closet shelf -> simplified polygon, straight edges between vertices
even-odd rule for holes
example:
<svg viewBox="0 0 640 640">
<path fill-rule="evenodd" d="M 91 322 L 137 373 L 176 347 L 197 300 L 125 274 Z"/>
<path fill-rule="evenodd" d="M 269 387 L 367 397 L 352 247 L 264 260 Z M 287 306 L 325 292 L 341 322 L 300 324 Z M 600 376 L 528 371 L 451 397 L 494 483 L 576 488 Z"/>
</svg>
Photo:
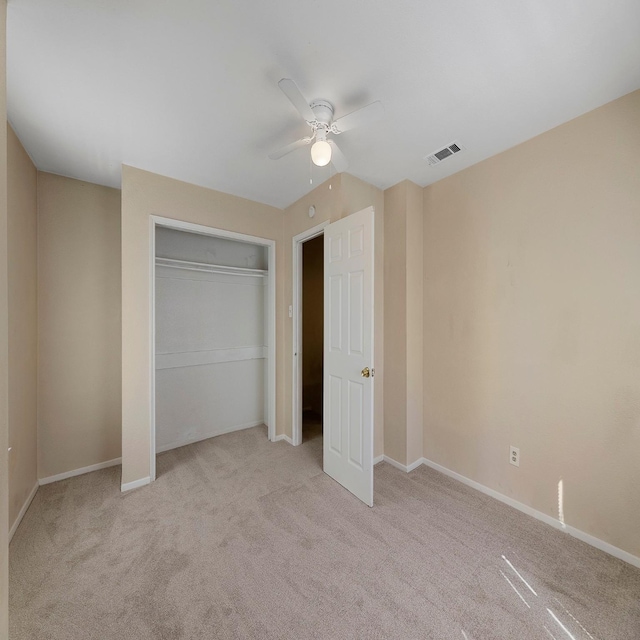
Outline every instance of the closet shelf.
<svg viewBox="0 0 640 640">
<path fill-rule="evenodd" d="M 156 266 L 160 266 L 191 271 L 195 271 L 224 274 L 237 276 L 264 277 L 268 274 L 267 270 L 220 265 L 166 258 L 156 257 Z"/>
</svg>

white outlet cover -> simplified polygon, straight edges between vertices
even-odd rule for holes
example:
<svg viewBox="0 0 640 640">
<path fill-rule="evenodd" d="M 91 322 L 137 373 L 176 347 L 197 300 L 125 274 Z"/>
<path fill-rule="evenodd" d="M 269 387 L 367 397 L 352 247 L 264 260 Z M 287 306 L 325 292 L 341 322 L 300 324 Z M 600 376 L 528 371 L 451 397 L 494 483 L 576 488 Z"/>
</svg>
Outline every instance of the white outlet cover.
<svg viewBox="0 0 640 640">
<path fill-rule="evenodd" d="M 519 467 L 520 453 L 518 448 L 510 445 L 509 462 L 513 465 Z"/>
</svg>

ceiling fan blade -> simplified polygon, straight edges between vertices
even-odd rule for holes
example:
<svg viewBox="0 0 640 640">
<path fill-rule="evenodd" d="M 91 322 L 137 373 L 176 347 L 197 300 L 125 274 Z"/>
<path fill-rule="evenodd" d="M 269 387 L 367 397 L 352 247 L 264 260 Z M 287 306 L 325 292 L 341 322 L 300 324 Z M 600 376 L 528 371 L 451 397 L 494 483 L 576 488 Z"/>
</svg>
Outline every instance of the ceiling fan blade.
<svg viewBox="0 0 640 640">
<path fill-rule="evenodd" d="M 288 98 L 306 122 L 311 122 L 315 120 L 315 116 L 309 104 L 306 100 L 293 80 L 284 78 L 278 82 L 279 87 Z"/>
<path fill-rule="evenodd" d="M 340 173 L 344 172 L 348 167 L 348 162 L 346 158 L 334 140 L 327 140 L 332 149 L 331 160 L 337 172 Z"/>
<path fill-rule="evenodd" d="M 273 160 L 278 159 L 291 152 L 301 147 L 309 144 L 313 141 L 313 137 L 305 137 L 287 145 L 271 153 L 268 157 Z"/>
<path fill-rule="evenodd" d="M 384 108 L 381 102 L 376 101 L 349 114 L 340 118 L 333 123 L 332 128 L 336 133 L 342 133 L 351 129 L 371 123 L 380 119 L 384 113 Z"/>
</svg>

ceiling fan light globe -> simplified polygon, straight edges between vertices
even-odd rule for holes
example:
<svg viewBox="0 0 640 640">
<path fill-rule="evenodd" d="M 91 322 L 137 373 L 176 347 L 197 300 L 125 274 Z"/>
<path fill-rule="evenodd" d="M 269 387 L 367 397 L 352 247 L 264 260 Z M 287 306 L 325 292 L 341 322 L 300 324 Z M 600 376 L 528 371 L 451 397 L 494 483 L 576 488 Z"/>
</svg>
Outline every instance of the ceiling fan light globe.
<svg viewBox="0 0 640 640">
<path fill-rule="evenodd" d="M 328 142 L 324 140 L 318 140 L 312 145 L 311 152 L 311 157 L 314 164 L 320 167 L 326 166 L 331 160 L 332 149 Z"/>
</svg>

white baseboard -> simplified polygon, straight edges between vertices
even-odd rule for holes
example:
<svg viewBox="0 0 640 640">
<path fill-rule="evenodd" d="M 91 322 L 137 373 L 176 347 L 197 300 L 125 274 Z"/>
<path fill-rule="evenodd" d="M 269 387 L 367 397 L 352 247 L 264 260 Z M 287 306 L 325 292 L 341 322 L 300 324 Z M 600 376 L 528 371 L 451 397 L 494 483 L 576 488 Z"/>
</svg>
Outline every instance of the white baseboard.
<svg viewBox="0 0 640 640">
<path fill-rule="evenodd" d="M 383 461 L 400 470 L 406 472 L 408 471 L 407 466 L 386 455 L 383 455 Z"/>
<path fill-rule="evenodd" d="M 619 548 L 569 525 L 565 525 L 559 520 L 500 493 L 434 462 L 422 457 L 421 463 L 485 494 L 555 528 L 565 532 L 574 537 L 588 544 L 636 567 L 640 568 L 640 557 L 635 556 Z"/>
<path fill-rule="evenodd" d="M 15 532 L 19 526 L 23 518 L 36 494 L 40 484 L 36 481 L 34 486 L 29 495 L 25 501 L 18 515 L 9 532 L 8 539 L 10 543 Z"/>
<path fill-rule="evenodd" d="M 640 568 L 640 557 L 635 556 L 619 548 L 578 529 L 569 525 L 566 525 L 565 531 L 570 535 L 621 560 L 622 560 L 636 567 Z"/>
<path fill-rule="evenodd" d="M 292 438 L 285 434 L 280 434 L 275 436 L 274 441 L 275 442 L 283 440 L 292 445 L 294 444 Z"/>
<path fill-rule="evenodd" d="M 423 464 L 425 459 L 423 458 L 418 458 L 417 460 L 407 466 L 407 472 L 410 472 L 417 468 Z"/>
<path fill-rule="evenodd" d="M 384 455 L 380 455 L 374 459 L 374 465 L 375 465 L 383 461 L 404 472 L 409 472 L 413 470 L 422 464 L 423 464 L 423 458 L 420 458 L 409 465 L 405 465 L 388 456 Z"/>
<path fill-rule="evenodd" d="M 151 480 L 150 477 L 146 477 L 130 482 L 121 484 L 121 492 L 125 492 L 131 490 L 150 484 Z"/>
<path fill-rule="evenodd" d="M 254 422 L 245 424 L 237 425 L 212 433 L 204 435 L 200 435 L 171 443 L 167 445 L 156 447 L 156 453 L 158 454 L 177 448 L 212 438 L 213 437 L 230 433 L 237 431 L 264 425 L 264 421 Z"/>
<path fill-rule="evenodd" d="M 40 486 L 48 484 L 69 478 L 88 473 L 110 467 L 120 465 L 123 460 L 120 458 L 110 460 L 85 467 L 62 473 L 52 476 L 40 479 L 39 484 Z"/>
<path fill-rule="evenodd" d="M 479 483 L 425 458 L 421 458 L 407 466 L 385 455 L 374 458 L 374 464 L 384 461 L 404 472 L 409 472 L 423 464 L 512 507 L 530 516 L 570 535 L 592 546 L 632 565 L 640 568 L 640 558 L 576 528 L 562 523 L 561 521 Z"/>
</svg>

